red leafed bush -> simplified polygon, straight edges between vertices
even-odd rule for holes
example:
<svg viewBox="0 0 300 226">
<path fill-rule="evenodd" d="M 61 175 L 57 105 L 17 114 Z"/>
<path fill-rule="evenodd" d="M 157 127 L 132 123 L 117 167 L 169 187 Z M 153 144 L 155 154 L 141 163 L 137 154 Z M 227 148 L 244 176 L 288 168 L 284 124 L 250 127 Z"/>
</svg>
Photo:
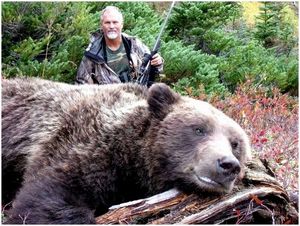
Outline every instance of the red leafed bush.
<svg viewBox="0 0 300 226">
<path fill-rule="evenodd" d="M 216 96 L 208 97 L 202 94 L 198 99 L 205 99 L 234 119 L 245 129 L 251 139 L 253 155 L 267 160 L 274 172 L 277 178 L 287 190 L 294 190 L 298 189 L 298 98 L 292 97 L 286 94 L 281 94 L 277 88 L 268 89 L 261 87 L 255 87 L 250 81 L 248 81 L 237 88 L 237 92 L 224 100 Z"/>
</svg>

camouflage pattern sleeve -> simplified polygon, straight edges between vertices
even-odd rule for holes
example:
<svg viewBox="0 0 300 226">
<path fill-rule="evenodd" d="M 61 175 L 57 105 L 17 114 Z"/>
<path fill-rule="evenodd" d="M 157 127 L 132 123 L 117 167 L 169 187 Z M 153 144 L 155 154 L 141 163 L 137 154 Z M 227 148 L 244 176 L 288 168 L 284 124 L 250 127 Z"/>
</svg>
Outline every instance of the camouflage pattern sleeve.
<svg viewBox="0 0 300 226">
<path fill-rule="evenodd" d="M 151 53 L 150 49 L 137 38 L 136 37 L 136 43 L 138 49 L 140 49 L 138 50 L 142 52 L 142 56 L 144 56 L 145 52 L 146 53 L 150 54 Z M 154 66 L 152 70 L 156 71 L 156 73 L 161 73 L 163 70 L 163 63 L 160 65 L 155 67 Z"/>
<path fill-rule="evenodd" d="M 93 72 L 94 74 L 94 62 L 93 62 L 86 57 L 84 55 L 83 57 L 79 67 L 77 71 L 76 79 L 75 80 L 75 84 L 86 84 L 84 83 L 92 84 L 94 83 L 92 77 Z"/>
<path fill-rule="evenodd" d="M 149 48 L 139 39 L 135 37 L 129 36 L 131 38 L 132 42 L 132 46 L 131 55 L 134 65 L 135 68 L 139 69 L 142 63 L 143 58 L 145 53 L 149 54 L 151 53 Z M 160 65 L 155 67 L 152 67 L 151 69 L 151 73 L 156 74 L 158 74 L 162 72 L 163 70 L 163 64 Z"/>
</svg>

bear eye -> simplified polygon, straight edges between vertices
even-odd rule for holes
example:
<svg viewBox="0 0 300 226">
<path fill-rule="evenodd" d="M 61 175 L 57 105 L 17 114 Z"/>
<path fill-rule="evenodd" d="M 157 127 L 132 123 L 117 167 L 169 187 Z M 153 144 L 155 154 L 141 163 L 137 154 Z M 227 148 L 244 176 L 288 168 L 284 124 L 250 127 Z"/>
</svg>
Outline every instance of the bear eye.
<svg viewBox="0 0 300 226">
<path fill-rule="evenodd" d="M 198 136 L 205 136 L 206 134 L 206 132 L 204 128 L 196 128 L 195 130 L 195 134 Z"/>
<path fill-rule="evenodd" d="M 231 144 L 232 149 L 237 149 L 237 148 L 239 144 L 238 142 L 234 141 L 232 141 Z"/>
</svg>

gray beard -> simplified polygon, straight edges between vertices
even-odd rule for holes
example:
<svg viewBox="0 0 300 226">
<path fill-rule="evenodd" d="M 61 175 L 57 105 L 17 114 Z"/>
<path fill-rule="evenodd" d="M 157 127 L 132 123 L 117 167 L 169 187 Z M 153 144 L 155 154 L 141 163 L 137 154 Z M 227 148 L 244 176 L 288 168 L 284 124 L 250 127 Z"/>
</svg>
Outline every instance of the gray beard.
<svg viewBox="0 0 300 226">
<path fill-rule="evenodd" d="M 118 36 L 119 35 L 115 32 L 108 32 L 107 34 L 107 38 L 113 40 L 117 38 Z"/>
</svg>

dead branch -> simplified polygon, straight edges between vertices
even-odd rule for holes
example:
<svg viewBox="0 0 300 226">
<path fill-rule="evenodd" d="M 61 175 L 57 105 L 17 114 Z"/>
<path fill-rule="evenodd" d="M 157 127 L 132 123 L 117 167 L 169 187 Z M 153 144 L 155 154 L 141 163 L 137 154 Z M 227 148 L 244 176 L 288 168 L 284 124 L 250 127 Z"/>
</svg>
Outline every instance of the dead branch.
<svg viewBox="0 0 300 226">
<path fill-rule="evenodd" d="M 96 218 L 97 224 L 201 224 L 205 223 L 212 224 L 234 224 L 247 223 L 253 224 L 257 223 L 280 224 L 298 224 L 298 213 L 295 207 L 291 202 L 287 193 L 280 185 L 272 175 L 272 173 L 268 167 L 259 160 L 254 160 L 248 163 L 245 177 L 242 181 L 238 183 L 234 190 L 229 194 L 221 196 L 211 195 L 207 195 L 185 194 L 175 189 L 147 198 L 125 203 L 111 207 L 109 211 L 105 214 Z"/>
</svg>

